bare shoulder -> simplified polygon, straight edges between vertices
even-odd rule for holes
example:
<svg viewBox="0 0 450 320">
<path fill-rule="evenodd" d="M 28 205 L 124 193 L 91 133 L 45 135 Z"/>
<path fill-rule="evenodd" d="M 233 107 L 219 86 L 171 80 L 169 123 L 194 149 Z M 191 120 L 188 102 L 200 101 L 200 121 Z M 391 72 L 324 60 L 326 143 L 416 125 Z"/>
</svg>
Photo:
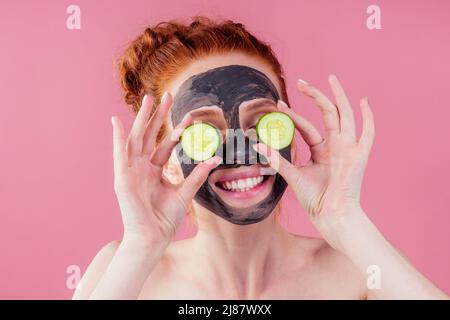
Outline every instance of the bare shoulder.
<svg viewBox="0 0 450 320">
<path fill-rule="evenodd" d="M 317 279 L 317 284 L 324 284 L 324 287 L 331 296 L 364 299 L 366 298 L 366 285 L 365 276 L 356 267 L 350 259 L 342 253 L 332 247 L 323 239 L 319 238 L 307 237 L 294 235 L 294 249 L 298 254 L 299 259 L 305 264 L 302 268 L 307 270 L 313 277 Z"/>
<path fill-rule="evenodd" d="M 309 237 L 297 235 L 291 235 L 293 240 L 293 250 L 297 253 L 301 255 L 303 259 L 308 258 L 311 263 L 317 264 L 321 264 L 333 262 L 333 265 L 337 264 L 337 266 L 351 269 L 353 265 L 350 260 L 347 259 L 346 256 L 341 253 L 330 246 L 325 240 L 321 238 Z"/>
<path fill-rule="evenodd" d="M 201 285 L 196 283 L 193 275 L 195 271 L 192 266 L 192 239 L 175 240 L 167 247 L 161 258 L 151 273 L 144 286 L 139 299 L 180 299 L 185 298 L 186 292 L 190 292 L 190 296 L 195 295 L 195 288 Z"/>
<path fill-rule="evenodd" d="M 92 260 L 84 273 L 82 278 L 78 284 L 73 296 L 73 299 L 88 299 L 89 296 L 94 289 L 103 274 L 111 261 L 117 250 L 121 242 L 120 240 L 115 240 L 108 243 L 101 248 L 97 253 Z"/>
<path fill-rule="evenodd" d="M 159 295 L 163 294 L 165 290 L 173 291 L 168 287 L 168 283 L 173 283 L 169 279 L 182 276 L 184 268 L 179 268 L 180 262 L 185 260 L 188 244 L 188 240 L 173 241 L 168 247 L 155 266 L 144 287 L 151 284 L 152 290 L 143 290 L 144 296 L 151 296 L 147 293 L 155 292 L 159 292 Z M 114 240 L 106 244 L 97 252 L 84 273 L 73 295 L 72 299 L 76 300 L 81 299 L 88 299 L 106 270 L 121 244 L 121 240 Z M 179 270 L 174 273 L 173 270 Z"/>
</svg>

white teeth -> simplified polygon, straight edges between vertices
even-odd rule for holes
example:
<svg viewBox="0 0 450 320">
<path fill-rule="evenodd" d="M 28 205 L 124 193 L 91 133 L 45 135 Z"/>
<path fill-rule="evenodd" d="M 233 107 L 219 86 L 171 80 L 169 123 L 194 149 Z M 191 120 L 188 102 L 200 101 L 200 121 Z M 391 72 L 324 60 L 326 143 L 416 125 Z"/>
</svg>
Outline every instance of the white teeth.
<svg viewBox="0 0 450 320">
<path fill-rule="evenodd" d="M 250 190 L 263 181 L 263 176 L 257 176 L 259 177 L 254 177 L 243 179 L 234 180 L 230 181 L 222 182 L 221 185 L 224 189 L 233 191 L 242 192 Z"/>
</svg>

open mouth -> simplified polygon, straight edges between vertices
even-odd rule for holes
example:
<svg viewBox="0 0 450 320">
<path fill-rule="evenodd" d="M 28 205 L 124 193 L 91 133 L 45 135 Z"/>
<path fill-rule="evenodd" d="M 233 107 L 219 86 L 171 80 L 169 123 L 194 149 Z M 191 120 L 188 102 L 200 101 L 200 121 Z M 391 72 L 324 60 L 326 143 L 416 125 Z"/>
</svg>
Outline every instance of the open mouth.
<svg viewBox="0 0 450 320">
<path fill-rule="evenodd" d="M 260 175 L 251 177 L 236 179 L 220 181 L 216 182 L 215 185 L 223 190 L 233 192 L 245 192 L 257 188 L 266 181 L 270 177 L 267 175 Z"/>
<path fill-rule="evenodd" d="M 242 166 L 242 167 L 230 169 L 223 169 L 219 172 L 215 172 L 210 178 L 209 182 L 213 189 L 220 198 L 230 205 L 238 207 L 245 207 L 253 205 L 265 199 L 270 194 L 275 177 L 275 174 L 262 174 L 261 166 Z"/>
</svg>

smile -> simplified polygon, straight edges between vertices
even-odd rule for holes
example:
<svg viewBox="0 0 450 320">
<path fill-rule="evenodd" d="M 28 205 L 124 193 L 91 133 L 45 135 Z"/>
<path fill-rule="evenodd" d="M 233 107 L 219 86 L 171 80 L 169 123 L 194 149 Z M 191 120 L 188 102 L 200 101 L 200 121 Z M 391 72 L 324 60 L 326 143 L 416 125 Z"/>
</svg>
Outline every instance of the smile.
<svg viewBox="0 0 450 320">
<path fill-rule="evenodd" d="M 220 181 L 216 184 L 221 188 L 228 191 L 239 192 L 243 192 L 248 191 L 256 187 L 262 183 L 264 182 L 265 176 L 261 175 L 254 177 L 250 177 L 243 179 L 239 179 L 224 181 Z"/>
<path fill-rule="evenodd" d="M 262 174 L 261 166 L 257 165 L 250 166 L 242 166 L 238 168 L 228 169 L 222 169 L 217 172 L 213 173 L 209 180 L 209 184 L 218 196 L 229 205 L 236 207 L 248 207 L 256 204 L 265 199 L 269 196 L 272 190 L 273 183 L 275 179 L 275 175 L 266 175 Z"/>
</svg>

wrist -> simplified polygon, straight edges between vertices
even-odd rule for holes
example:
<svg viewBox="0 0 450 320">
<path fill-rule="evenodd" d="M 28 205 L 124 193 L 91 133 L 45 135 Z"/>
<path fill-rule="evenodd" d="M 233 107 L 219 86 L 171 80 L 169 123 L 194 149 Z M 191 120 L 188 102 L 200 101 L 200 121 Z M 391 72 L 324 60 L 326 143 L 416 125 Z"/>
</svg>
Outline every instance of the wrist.
<svg viewBox="0 0 450 320">
<path fill-rule="evenodd" d="M 365 230 L 367 225 L 370 221 L 362 208 L 358 205 L 352 205 L 350 206 L 342 207 L 332 212 L 321 213 L 322 217 L 318 217 L 314 223 L 314 224 L 321 234 L 330 245 L 339 251 L 344 252 L 348 246 L 352 244 L 352 242 L 357 241 L 362 230 Z"/>
<path fill-rule="evenodd" d="M 125 232 L 121 244 L 126 248 L 142 252 L 154 251 L 158 249 L 165 249 L 170 243 L 171 239 L 153 237 L 153 236 L 138 234 Z"/>
</svg>

